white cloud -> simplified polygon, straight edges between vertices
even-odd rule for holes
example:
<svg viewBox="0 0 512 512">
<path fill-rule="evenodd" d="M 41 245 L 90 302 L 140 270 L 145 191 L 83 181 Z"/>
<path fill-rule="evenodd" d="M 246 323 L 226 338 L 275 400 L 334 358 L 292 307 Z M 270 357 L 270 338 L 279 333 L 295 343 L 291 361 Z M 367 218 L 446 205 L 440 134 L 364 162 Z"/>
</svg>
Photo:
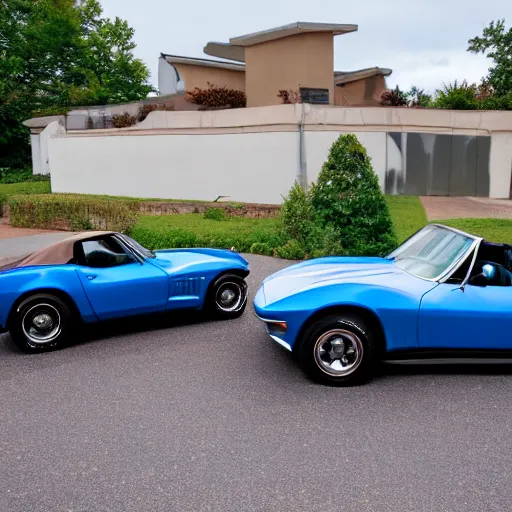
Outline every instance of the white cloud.
<svg viewBox="0 0 512 512">
<path fill-rule="evenodd" d="M 433 92 L 443 84 L 455 81 L 460 82 L 465 79 L 470 83 L 478 83 L 486 75 L 491 62 L 481 55 L 475 55 L 462 50 L 455 50 L 447 53 L 439 52 L 427 52 L 403 53 L 395 56 L 388 65 L 393 68 L 393 73 L 386 81 L 391 88 L 397 85 L 403 90 L 408 90 L 413 84 L 429 92 Z"/>
</svg>

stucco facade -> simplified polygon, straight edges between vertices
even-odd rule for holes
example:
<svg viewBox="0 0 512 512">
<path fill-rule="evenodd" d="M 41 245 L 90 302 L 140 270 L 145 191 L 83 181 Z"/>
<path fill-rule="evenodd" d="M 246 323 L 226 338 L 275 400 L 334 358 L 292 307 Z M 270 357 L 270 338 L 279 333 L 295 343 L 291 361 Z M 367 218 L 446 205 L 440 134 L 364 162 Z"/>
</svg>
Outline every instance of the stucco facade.
<svg viewBox="0 0 512 512">
<path fill-rule="evenodd" d="M 219 87 L 225 87 L 245 91 L 245 71 L 241 70 L 237 71 L 229 69 L 215 68 L 178 63 L 174 65 L 185 85 L 185 90 L 190 91 L 197 87 L 203 89 L 207 88 L 209 83 Z"/>
<path fill-rule="evenodd" d="M 290 90 L 299 92 L 301 87 L 325 89 L 329 90 L 329 103 L 334 104 L 333 64 L 334 60 L 332 33 L 306 33 L 287 37 L 247 47 L 245 51 L 246 67 L 246 89 L 249 107 L 256 106 L 275 105 L 283 102 L 278 96 L 279 90 Z"/>
<path fill-rule="evenodd" d="M 386 81 L 384 75 L 380 74 L 345 83 L 336 84 L 334 88 L 334 104 L 338 106 L 378 106 L 382 95 L 387 89 Z"/>
<path fill-rule="evenodd" d="M 182 57 L 168 54 L 161 54 L 159 66 L 159 89 L 162 94 L 173 94 L 180 91 L 192 91 L 195 87 L 206 88 L 209 84 L 246 91 L 248 107 L 275 105 L 283 103 L 283 99 L 278 96 L 282 90 L 302 96 L 302 102 L 335 105 L 376 105 L 381 94 L 386 88 L 385 77 L 392 71 L 373 68 L 349 72 L 337 72 L 333 71 L 334 57 L 334 37 L 359 30 L 357 25 L 297 22 L 292 24 L 229 39 L 229 43 L 209 42 L 204 48 L 205 54 L 225 60 Z"/>
</svg>

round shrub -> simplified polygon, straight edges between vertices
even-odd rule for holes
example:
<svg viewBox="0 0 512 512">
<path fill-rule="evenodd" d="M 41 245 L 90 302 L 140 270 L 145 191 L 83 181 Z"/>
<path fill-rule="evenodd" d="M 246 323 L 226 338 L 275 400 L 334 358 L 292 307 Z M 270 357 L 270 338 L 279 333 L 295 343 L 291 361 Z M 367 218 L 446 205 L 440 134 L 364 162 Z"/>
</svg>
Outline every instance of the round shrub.
<svg viewBox="0 0 512 512">
<path fill-rule="evenodd" d="M 386 255 L 396 246 L 396 240 L 391 217 L 385 200 L 379 185 L 378 178 L 373 169 L 365 148 L 353 134 L 345 134 L 332 144 L 328 157 L 321 170 L 317 181 L 311 190 L 311 199 L 316 218 L 321 226 L 330 226 L 337 232 L 345 253 L 352 255 Z"/>
<path fill-rule="evenodd" d="M 282 246 L 276 247 L 276 256 L 283 259 L 296 260 L 301 260 L 305 258 L 306 254 L 303 247 L 298 240 L 292 239 Z"/>
<path fill-rule="evenodd" d="M 252 254 L 258 254 L 268 256 L 272 256 L 273 254 L 273 248 L 267 243 L 262 243 L 258 242 L 252 244 L 249 251 Z"/>
<path fill-rule="evenodd" d="M 281 215 L 285 231 L 290 237 L 297 240 L 307 249 L 312 235 L 315 228 L 315 216 L 311 201 L 309 196 L 296 181 L 284 201 L 281 208 Z"/>
</svg>

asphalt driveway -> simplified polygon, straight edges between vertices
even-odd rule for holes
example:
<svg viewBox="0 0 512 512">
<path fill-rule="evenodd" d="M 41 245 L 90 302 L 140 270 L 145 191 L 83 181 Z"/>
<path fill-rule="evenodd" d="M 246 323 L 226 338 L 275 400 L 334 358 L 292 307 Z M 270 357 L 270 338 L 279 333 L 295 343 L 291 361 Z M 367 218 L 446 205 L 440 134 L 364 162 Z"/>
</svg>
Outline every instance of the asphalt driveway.
<svg viewBox="0 0 512 512">
<path fill-rule="evenodd" d="M 0 336 L 0 511 L 5 512 L 98 512 L 195 512 L 290 511 L 461 512 L 509 510 L 512 499 L 512 372 L 510 366 L 450 367 L 390 366 L 368 385 L 350 389 L 327 388 L 310 382 L 285 351 L 270 340 L 249 307 L 243 317 L 235 321 L 195 323 L 191 320 L 110 325 L 87 334 L 85 341 L 59 352 L 26 356 L 13 346 L 8 335 Z M 288 263 L 266 257 L 248 256 L 253 271 L 249 279 L 252 297 L 265 276 Z"/>
</svg>

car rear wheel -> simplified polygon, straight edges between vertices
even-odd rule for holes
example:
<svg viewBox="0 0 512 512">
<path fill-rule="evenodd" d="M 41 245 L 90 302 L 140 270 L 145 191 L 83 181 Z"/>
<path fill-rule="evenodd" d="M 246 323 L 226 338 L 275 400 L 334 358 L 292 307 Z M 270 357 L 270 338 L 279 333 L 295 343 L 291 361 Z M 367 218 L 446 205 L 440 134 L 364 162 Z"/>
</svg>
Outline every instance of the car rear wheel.
<svg viewBox="0 0 512 512">
<path fill-rule="evenodd" d="M 375 360 L 375 343 L 371 330 L 362 319 L 355 315 L 341 314 L 337 315 L 328 315 L 314 322 L 306 331 L 299 344 L 298 351 L 299 359 L 303 368 L 313 379 L 324 384 L 335 386 L 345 386 L 361 384 L 369 380 L 373 375 Z"/>
<path fill-rule="evenodd" d="M 225 274 L 216 280 L 213 285 L 207 301 L 207 306 L 209 310 L 215 317 L 225 319 L 237 318 L 242 315 L 246 307 L 248 287 L 246 281 L 241 277 L 235 274 Z"/>
<path fill-rule="evenodd" d="M 10 327 L 11 336 L 16 345 L 24 351 L 30 353 L 37 353 L 62 348 L 67 342 L 71 333 L 72 313 L 70 307 L 60 298 L 50 294 L 37 294 L 24 299 L 16 309 Z"/>
</svg>

